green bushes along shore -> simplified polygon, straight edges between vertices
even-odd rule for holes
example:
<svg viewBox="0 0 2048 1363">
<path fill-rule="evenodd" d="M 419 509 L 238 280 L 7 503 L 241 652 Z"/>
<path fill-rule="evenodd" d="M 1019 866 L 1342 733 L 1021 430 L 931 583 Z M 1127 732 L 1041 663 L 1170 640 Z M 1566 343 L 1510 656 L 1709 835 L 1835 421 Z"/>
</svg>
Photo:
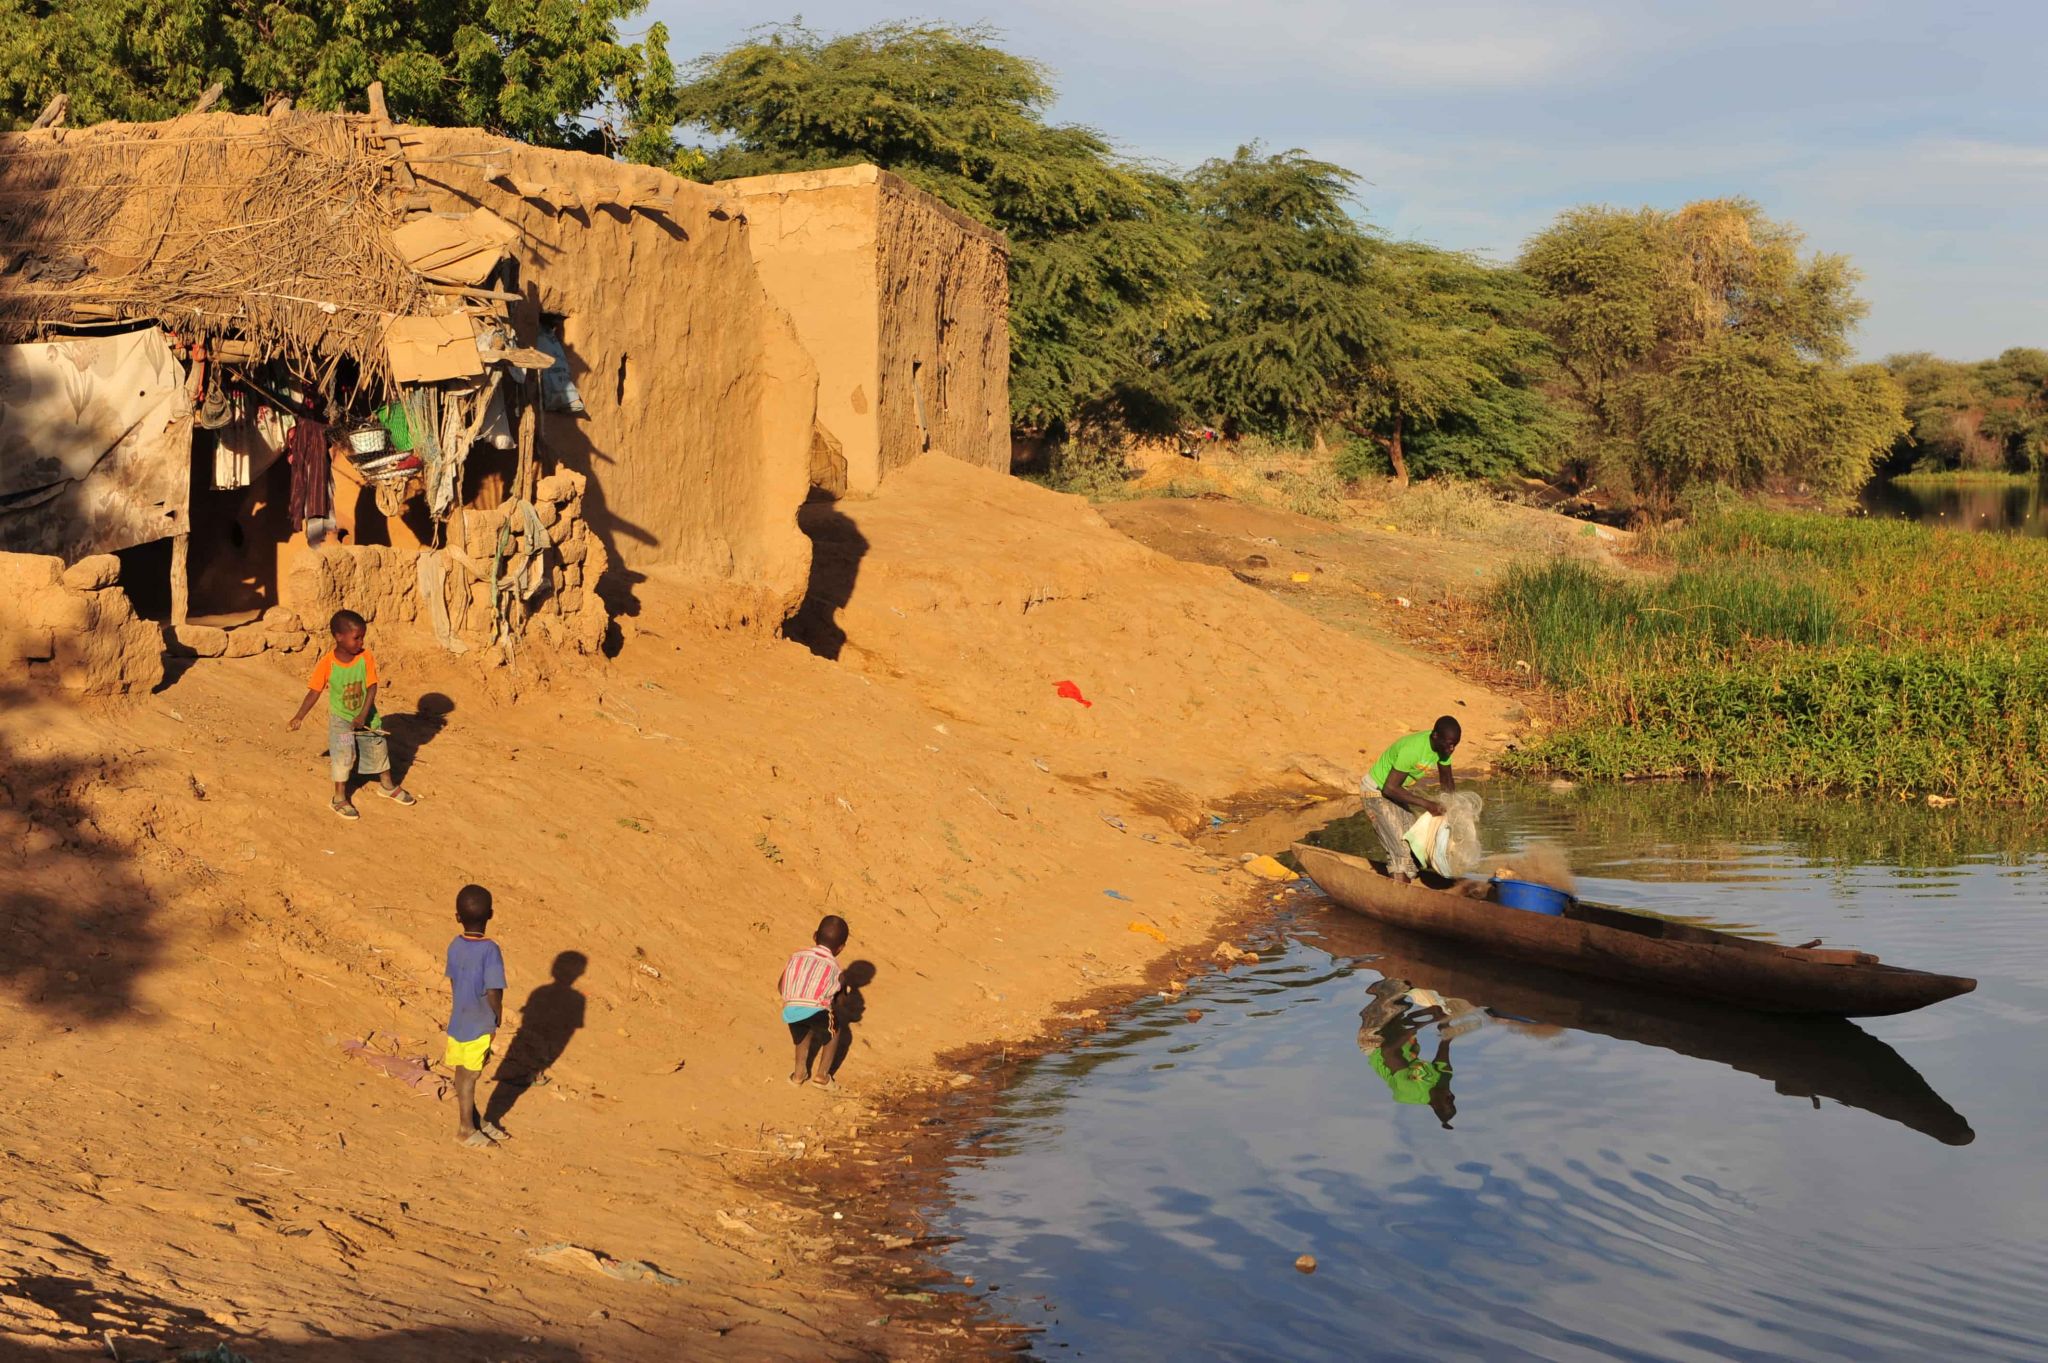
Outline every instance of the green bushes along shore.
<svg viewBox="0 0 2048 1363">
<path fill-rule="evenodd" d="M 1694 776 L 1754 789 L 1910 796 L 1930 794 L 2042 802 L 2048 792 L 2048 541 L 1922 527 L 1906 523 L 1744 509 L 1716 514 L 1657 546 L 1672 568 L 1668 576 L 1632 582 L 1568 561 L 1512 571 L 1491 599 L 1504 659 L 1523 662 L 1561 694 L 1565 722 L 1542 739 L 1508 756 L 1509 765 L 1588 778 Z"/>
</svg>

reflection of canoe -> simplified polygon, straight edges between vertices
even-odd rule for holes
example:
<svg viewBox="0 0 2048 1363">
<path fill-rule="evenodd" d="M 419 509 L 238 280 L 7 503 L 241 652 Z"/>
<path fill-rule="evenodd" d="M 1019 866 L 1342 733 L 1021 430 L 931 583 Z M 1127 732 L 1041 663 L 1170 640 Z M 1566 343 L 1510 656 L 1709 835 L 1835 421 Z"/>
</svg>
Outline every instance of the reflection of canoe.
<svg viewBox="0 0 2048 1363">
<path fill-rule="evenodd" d="M 1976 981 L 1884 965 L 1865 953 L 1786 947 L 1650 917 L 1579 903 L 1560 918 L 1507 908 L 1476 896 L 1433 890 L 1392 881 L 1363 859 L 1299 843 L 1294 846 L 1303 869 L 1336 903 L 1379 921 L 1546 966 L 1772 1012 L 1868 1017 L 1908 1011 L 1974 990 Z"/>
<path fill-rule="evenodd" d="M 1381 973 L 1517 1020 L 1608 1036 L 1725 1065 L 1771 1082 L 1779 1093 L 1806 1098 L 1822 1097 L 1884 1117 L 1950 1145 L 1967 1145 L 1975 1137 L 1966 1119 L 1948 1105 L 1894 1048 L 1843 1018 L 1771 1016 L 1648 992 L 1537 967 L 1465 955 L 1455 944 L 1378 923 L 1350 921 L 1329 926 L 1323 947 L 1339 954 L 1367 956 Z"/>
</svg>

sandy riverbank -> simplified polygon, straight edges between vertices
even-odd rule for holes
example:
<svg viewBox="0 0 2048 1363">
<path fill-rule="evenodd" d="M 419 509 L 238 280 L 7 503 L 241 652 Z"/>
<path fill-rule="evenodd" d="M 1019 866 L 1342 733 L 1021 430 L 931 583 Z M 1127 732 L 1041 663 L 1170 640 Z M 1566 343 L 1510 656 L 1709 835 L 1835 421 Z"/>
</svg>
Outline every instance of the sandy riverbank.
<svg viewBox="0 0 2048 1363">
<path fill-rule="evenodd" d="M 877 1158 L 858 1145 L 907 1094 L 951 1085 L 940 1057 L 1037 1036 L 1073 1000 L 1138 987 L 1165 952 L 1203 948 L 1254 887 L 1232 857 L 1186 841 L 1215 808 L 1309 793 L 1302 770 L 1352 770 L 1389 738 L 1446 710 L 1465 716 L 1477 750 L 1514 727 L 1510 702 L 1409 655 L 1320 625 L 1215 569 L 1174 562 L 1113 532 L 1085 505 L 938 459 L 817 523 L 830 599 L 802 631 L 813 646 L 704 631 L 660 580 L 636 583 L 621 655 L 600 671 L 521 690 L 372 628 L 417 809 L 367 799 L 355 826 L 326 811 L 319 736 L 282 731 L 301 682 L 289 658 L 202 662 L 152 698 L 90 708 L 16 694 L 1 709 L 0 880 L 11 920 L 0 954 L 0 1136 L 10 1156 L 0 1335 L 51 1356 L 105 1356 L 104 1331 L 131 1361 L 225 1341 L 254 1360 L 940 1357 L 963 1342 L 912 1330 L 857 1261 L 890 1227 L 887 1202 L 823 1217 L 812 1193 L 767 1199 L 758 1180 Z M 454 889 L 472 879 L 494 888 L 509 969 L 508 1020 L 559 1053 L 550 1086 L 520 1091 L 503 1120 L 515 1140 L 487 1155 L 456 1148 L 451 1107 L 343 1052 L 349 1040 L 405 1056 L 435 1054 Z M 824 910 L 853 922 L 851 957 L 874 965 L 867 1017 L 837 1096 L 790 1089 L 769 983 Z M 677 1282 L 617 1280 L 558 1244 L 650 1265 Z M 551 985 L 566 952 L 587 963 Z M 1094 704 L 1060 698 L 1068 679 Z"/>
</svg>

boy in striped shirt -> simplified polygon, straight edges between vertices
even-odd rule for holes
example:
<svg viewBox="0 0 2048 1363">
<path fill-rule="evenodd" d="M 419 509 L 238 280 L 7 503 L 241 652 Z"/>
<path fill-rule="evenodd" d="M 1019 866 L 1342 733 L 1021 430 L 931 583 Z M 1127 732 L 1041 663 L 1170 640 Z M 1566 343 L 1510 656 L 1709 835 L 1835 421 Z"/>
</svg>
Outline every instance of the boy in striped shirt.
<svg viewBox="0 0 2048 1363">
<path fill-rule="evenodd" d="M 831 1071 L 839 1031 L 833 1008 L 843 985 L 837 958 L 851 936 L 846 921 L 835 914 L 823 917 L 814 933 L 814 945 L 791 955 L 779 979 L 782 1013 L 794 1046 L 794 1067 L 788 1079 L 794 1087 L 810 1082 L 827 1091 L 837 1090 Z"/>
</svg>

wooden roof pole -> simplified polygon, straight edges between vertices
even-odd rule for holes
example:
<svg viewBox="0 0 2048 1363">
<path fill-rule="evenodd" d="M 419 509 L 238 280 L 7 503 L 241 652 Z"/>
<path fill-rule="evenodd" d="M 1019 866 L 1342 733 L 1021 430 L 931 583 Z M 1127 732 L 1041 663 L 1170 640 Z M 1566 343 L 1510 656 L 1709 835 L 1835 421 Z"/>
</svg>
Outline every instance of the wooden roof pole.
<svg viewBox="0 0 2048 1363">
<path fill-rule="evenodd" d="M 68 94 L 60 93 L 51 99 L 34 121 L 29 126 L 31 130 L 49 129 L 63 126 L 70 102 Z"/>
<path fill-rule="evenodd" d="M 395 173 L 401 189 L 409 194 L 417 189 L 417 180 L 409 163 L 396 127 L 391 120 L 382 81 L 374 81 L 368 86 L 367 95 L 370 112 L 387 147 L 396 158 Z"/>
</svg>

